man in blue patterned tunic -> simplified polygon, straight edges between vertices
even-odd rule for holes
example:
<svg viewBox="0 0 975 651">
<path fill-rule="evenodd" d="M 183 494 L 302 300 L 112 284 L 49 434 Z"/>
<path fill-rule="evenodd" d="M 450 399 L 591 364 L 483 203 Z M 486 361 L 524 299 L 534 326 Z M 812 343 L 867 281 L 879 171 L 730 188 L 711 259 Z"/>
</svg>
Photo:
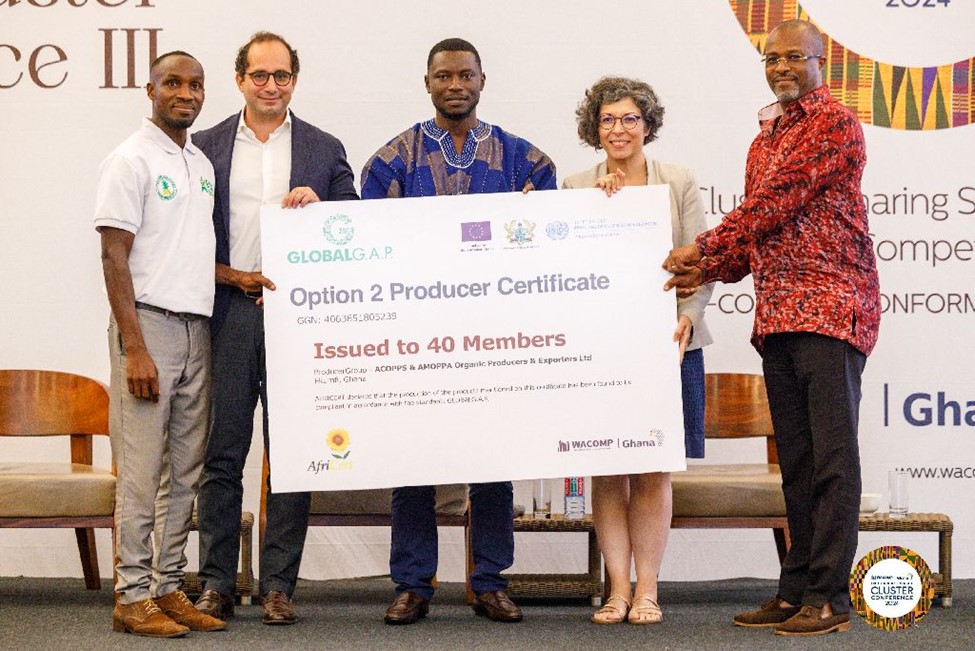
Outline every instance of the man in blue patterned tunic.
<svg viewBox="0 0 975 651">
<path fill-rule="evenodd" d="M 556 189 L 556 169 L 550 158 L 527 141 L 477 119 L 476 109 L 485 81 L 478 52 L 469 42 L 454 38 L 435 44 L 428 57 L 425 84 L 435 109 L 434 118 L 413 126 L 388 142 L 364 166 L 361 183 L 362 199 L 448 195 Z M 427 614 L 437 567 L 437 531 L 435 515 L 435 489 L 432 485 L 394 488 L 392 500 L 392 540 L 390 568 L 398 596 L 385 613 L 386 624 L 411 624 Z M 470 484 L 471 540 L 474 568 L 470 578 L 475 597 L 474 612 L 500 622 L 516 622 L 522 620 L 522 612 L 506 595 L 507 582 L 501 573 L 512 565 L 514 548 L 512 491 L 511 482 Z"/>
</svg>

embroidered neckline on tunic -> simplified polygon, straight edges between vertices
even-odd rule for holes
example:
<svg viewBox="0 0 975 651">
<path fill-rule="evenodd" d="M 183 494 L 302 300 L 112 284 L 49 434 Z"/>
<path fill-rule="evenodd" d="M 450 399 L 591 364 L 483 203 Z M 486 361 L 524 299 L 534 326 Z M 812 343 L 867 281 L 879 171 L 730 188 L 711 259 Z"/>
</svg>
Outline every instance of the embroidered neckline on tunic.
<svg viewBox="0 0 975 651">
<path fill-rule="evenodd" d="M 458 154 L 448 131 L 441 128 L 431 119 L 421 124 L 421 128 L 426 135 L 438 142 L 445 160 L 450 166 L 461 169 L 465 169 L 473 163 L 476 157 L 478 144 L 491 136 L 492 126 L 479 120 L 476 126 L 468 132 L 462 151 Z"/>
</svg>

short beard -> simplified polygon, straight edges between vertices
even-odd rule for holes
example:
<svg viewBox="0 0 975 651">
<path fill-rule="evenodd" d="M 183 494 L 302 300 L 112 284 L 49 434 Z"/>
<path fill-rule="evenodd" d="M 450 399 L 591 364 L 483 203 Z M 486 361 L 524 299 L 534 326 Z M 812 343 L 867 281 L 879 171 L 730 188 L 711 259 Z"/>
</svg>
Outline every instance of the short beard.
<svg viewBox="0 0 975 651">
<path fill-rule="evenodd" d="M 444 119 L 454 122 L 461 122 L 467 119 L 474 113 L 476 106 L 472 106 L 470 109 L 463 111 L 450 113 L 438 108 L 437 111 Z"/>
<path fill-rule="evenodd" d="M 776 93 L 776 97 L 780 103 L 785 104 L 793 102 L 799 99 L 802 95 L 801 90 L 797 88 L 794 89 L 786 90 Z"/>
<path fill-rule="evenodd" d="M 192 126 L 197 116 L 195 115 L 190 118 L 175 118 L 165 115 L 160 115 L 159 120 L 170 128 L 185 130 Z"/>
</svg>

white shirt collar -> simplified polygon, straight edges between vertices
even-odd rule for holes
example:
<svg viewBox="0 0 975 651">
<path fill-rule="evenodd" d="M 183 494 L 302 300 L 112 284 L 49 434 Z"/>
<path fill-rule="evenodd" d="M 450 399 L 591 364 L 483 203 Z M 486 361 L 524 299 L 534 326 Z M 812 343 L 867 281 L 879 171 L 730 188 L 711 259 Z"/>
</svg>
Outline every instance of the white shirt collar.
<svg viewBox="0 0 975 651">
<path fill-rule="evenodd" d="M 191 154 L 195 154 L 199 151 L 193 143 L 188 133 L 187 136 L 186 145 L 182 148 L 165 132 L 147 117 L 143 117 L 141 127 L 144 132 L 166 152 L 170 154 L 178 154 L 184 150 Z"/>
<path fill-rule="evenodd" d="M 246 123 L 244 117 L 244 109 L 240 113 L 236 133 L 257 141 L 256 135 L 252 129 Z M 283 122 L 270 135 L 269 140 L 273 139 L 285 132 L 290 132 L 292 125 L 292 112 L 287 108 L 286 116 Z"/>
</svg>

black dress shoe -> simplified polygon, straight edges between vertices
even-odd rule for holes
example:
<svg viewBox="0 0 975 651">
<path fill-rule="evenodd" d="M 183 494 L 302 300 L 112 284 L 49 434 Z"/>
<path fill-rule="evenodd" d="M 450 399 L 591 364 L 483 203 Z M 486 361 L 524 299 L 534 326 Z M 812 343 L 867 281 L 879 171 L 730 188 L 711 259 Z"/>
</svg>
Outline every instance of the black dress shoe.
<svg viewBox="0 0 975 651">
<path fill-rule="evenodd" d="M 494 591 L 477 595 L 472 606 L 477 615 L 485 616 L 494 621 L 509 623 L 520 622 L 523 618 L 523 614 L 520 608 L 510 600 L 504 591 Z"/>
<path fill-rule="evenodd" d="M 385 613 L 384 622 L 391 625 L 403 625 L 415 623 L 419 619 L 424 617 L 428 614 L 430 601 L 412 592 L 404 591 L 398 595 L 394 601 Z"/>
<path fill-rule="evenodd" d="M 269 591 L 262 599 L 262 606 L 263 610 L 262 623 L 268 625 L 287 625 L 294 624 L 297 620 L 295 609 L 288 595 L 280 591 Z"/>
<path fill-rule="evenodd" d="M 223 594 L 211 589 L 206 589 L 201 595 L 195 603 L 196 609 L 205 614 L 220 620 L 226 620 L 234 617 L 234 610 L 235 602 L 233 597 Z"/>
</svg>

